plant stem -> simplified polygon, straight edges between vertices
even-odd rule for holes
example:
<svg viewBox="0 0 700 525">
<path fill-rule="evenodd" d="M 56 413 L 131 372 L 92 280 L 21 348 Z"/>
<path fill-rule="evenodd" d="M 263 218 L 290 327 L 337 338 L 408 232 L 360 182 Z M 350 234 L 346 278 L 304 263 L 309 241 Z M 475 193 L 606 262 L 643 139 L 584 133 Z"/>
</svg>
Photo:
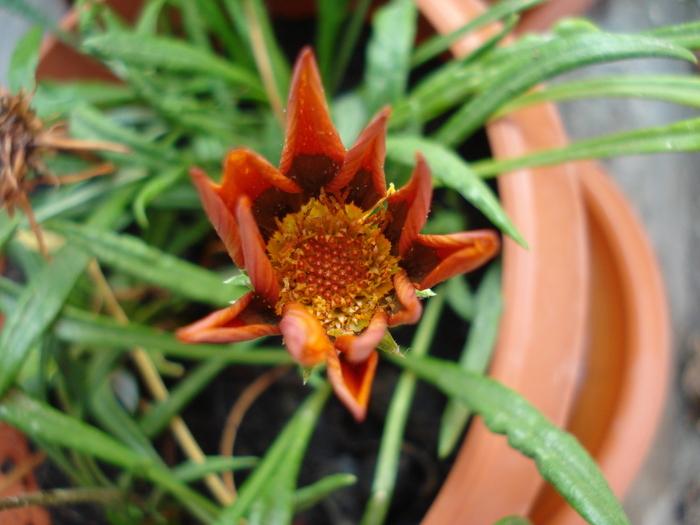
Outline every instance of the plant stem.
<svg viewBox="0 0 700 525">
<path fill-rule="evenodd" d="M 404 371 L 399 378 L 387 415 L 379 451 L 371 494 L 360 525 L 381 525 L 384 521 L 388 512 L 395 485 L 402 443 L 407 419 L 415 390 L 417 379 L 414 372 Z M 444 303 L 445 292 L 440 292 L 428 302 L 425 311 L 412 343 L 411 355 L 418 358 L 424 356 L 428 351 L 434 336 Z"/>
<path fill-rule="evenodd" d="M 165 401 L 169 395 L 168 391 L 149 354 L 145 348 L 132 348 L 132 357 L 140 373 L 152 396 L 158 401 Z M 181 416 L 177 415 L 169 423 L 174 436 L 186 456 L 195 463 L 203 464 L 206 458 Z M 90 274 L 98 287 L 105 300 L 105 306 L 110 315 L 123 324 L 128 324 L 129 320 L 121 307 L 96 261 L 93 261 L 89 268 Z M 223 483 L 220 477 L 212 473 L 204 477 L 205 482 L 211 492 L 220 504 L 229 506 L 233 501 L 233 497 Z"/>
</svg>

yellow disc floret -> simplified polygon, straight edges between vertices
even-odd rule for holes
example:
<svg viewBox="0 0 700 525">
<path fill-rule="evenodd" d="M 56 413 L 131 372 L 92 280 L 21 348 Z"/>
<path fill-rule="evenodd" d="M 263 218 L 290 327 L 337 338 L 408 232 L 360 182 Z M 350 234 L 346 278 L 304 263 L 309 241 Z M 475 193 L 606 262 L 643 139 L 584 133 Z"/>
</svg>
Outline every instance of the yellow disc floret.
<svg viewBox="0 0 700 525">
<path fill-rule="evenodd" d="M 274 269 L 280 281 L 281 293 L 276 309 L 280 315 L 283 305 L 291 301 L 300 303 L 318 318 L 330 336 L 359 332 L 366 327 L 377 309 L 389 306 L 387 294 L 393 289 L 392 275 L 398 270 L 398 258 L 390 254 L 391 244 L 381 231 L 386 218 L 386 210 L 379 208 L 369 213 L 352 204 L 341 204 L 332 196 L 323 193 L 317 198 L 312 199 L 297 212 L 288 215 L 278 222 L 278 229 L 269 240 L 267 248 Z"/>
</svg>

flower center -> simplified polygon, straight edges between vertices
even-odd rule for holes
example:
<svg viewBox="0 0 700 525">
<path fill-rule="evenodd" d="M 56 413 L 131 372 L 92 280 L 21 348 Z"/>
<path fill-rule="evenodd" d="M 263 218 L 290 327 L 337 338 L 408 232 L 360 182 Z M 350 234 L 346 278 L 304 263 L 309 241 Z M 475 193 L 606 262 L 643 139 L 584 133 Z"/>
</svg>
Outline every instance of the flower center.
<svg viewBox="0 0 700 525">
<path fill-rule="evenodd" d="M 318 318 L 330 336 L 359 332 L 366 327 L 377 309 L 389 306 L 388 294 L 393 288 L 392 276 L 398 269 L 399 258 L 390 254 L 391 244 L 382 232 L 387 212 L 381 207 L 371 214 L 352 204 L 340 204 L 333 196 L 322 194 L 317 198 L 312 199 L 297 212 L 289 214 L 278 222 L 279 229 L 270 239 L 267 246 L 273 268 L 280 280 L 281 294 L 276 309 L 279 315 L 285 302 L 299 302 Z"/>
</svg>

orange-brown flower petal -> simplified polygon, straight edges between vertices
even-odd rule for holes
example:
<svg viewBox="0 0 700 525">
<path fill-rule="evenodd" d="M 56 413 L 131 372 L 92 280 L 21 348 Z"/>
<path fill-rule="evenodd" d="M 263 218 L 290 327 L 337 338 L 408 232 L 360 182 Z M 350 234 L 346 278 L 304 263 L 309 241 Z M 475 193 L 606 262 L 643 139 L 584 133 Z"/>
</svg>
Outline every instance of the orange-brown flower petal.
<svg viewBox="0 0 700 525">
<path fill-rule="evenodd" d="M 406 253 L 413 243 L 426 221 L 432 198 L 431 172 L 423 156 L 417 153 L 417 163 L 410 180 L 408 184 L 392 195 L 387 198 L 388 209 L 392 216 L 392 220 L 387 226 L 384 231 L 385 236 L 398 248 L 398 254 L 402 256 Z"/>
<path fill-rule="evenodd" d="M 422 306 L 416 294 L 415 289 L 409 278 L 404 270 L 400 270 L 395 275 L 393 280 L 397 299 L 401 309 L 389 318 L 388 325 L 392 327 L 403 324 L 414 324 L 419 321 L 423 310 Z"/>
<path fill-rule="evenodd" d="M 244 261 L 238 227 L 232 212 L 232 208 L 227 207 L 219 195 L 218 191 L 218 185 L 214 184 L 206 175 L 203 171 L 198 168 L 194 167 L 189 170 L 193 181 L 198 192 L 207 216 L 225 245 L 228 252 L 236 265 L 240 268 L 244 268 Z"/>
<path fill-rule="evenodd" d="M 182 341 L 190 343 L 225 343 L 246 341 L 269 335 L 277 335 L 281 333 L 278 324 L 279 318 L 275 315 L 273 310 L 262 297 L 252 291 L 247 293 L 229 307 L 214 312 L 200 320 L 176 331 L 176 336 Z"/>
<path fill-rule="evenodd" d="M 378 361 L 378 353 L 373 350 L 365 361 L 358 363 L 349 363 L 344 358 L 344 354 L 338 355 L 335 351 L 327 356 L 327 374 L 336 395 L 349 410 L 357 422 L 361 422 L 365 420 L 373 380 L 375 375 Z"/>
<path fill-rule="evenodd" d="M 254 290 L 265 298 L 272 307 L 279 301 L 280 288 L 276 275 L 266 252 L 266 247 L 252 213 L 250 200 L 244 195 L 240 200 L 236 209 L 236 217 L 238 222 L 241 244 L 246 268 Z"/>
<path fill-rule="evenodd" d="M 305 367 L 311 367 L 324 361 L 329 353 L 337 352 L 320 322 L 301 304 L 293 302 L 284 304 L 280 324 L 285 346 L 295 360 Z"/>
<path fill-rule="evenodd" d="M 268 238 L 276 227 L 275 218 L 280 218 L 288 213 L 297 211 L 302 203 L 302 189 L 296 184 L 281 173 L 263 157 L 249 150 L 242 148 L 238 148 L 230 151 L 227 155 L 224 164 L 224 173 L 221 186 L 214 186 L 221 199 L 233 211 L 242 195 L 246 195 L 250 199 L 254 216 L 264 237 Z"/>
<path fill-rule="evenodd" d="M 400 264 L 406 271 L 411 281 L 418 283 L 418 289 L 427 289 L 451 277 L 474 270 L 488 261 L 498 253 L 500 246 L 500 241 L 496 232 L 492 230 L 476 230 L 445 235 L 419 235 Z"/>
<path fill-rule="evenodd" d="M 316 195 L 333 178 L 344 159 L 346 151 L 338 133 L 332 123 L 326 101 L 320 76 L 314 55 L 310 47 L 305 47 L 301 52 L 295 64 L 287 110 L 287 120 L 285 141 L 280 163 L 280 171 L 302 187 L 309 195 Z"/>
<path fill-rule="evenodd" d="M 384 172 L 386 123 L 391 111 L 387 108 L 379 113 L 368 125 L 358 138 L 354 145 L 348 152 L 338 174 L 329 184 L 326 188 L 326 192 L 335 192 L 343 190 L 347 187 L 349 191 L 346 198 L 346 202 L 353 203 L 363 209 L 369 210 L 386 194 L 386 182 Z"/>
<path fill-rule="evenodd" d="M 380 311 L 376 313 L 371 320 L 369 325 L 360 335 L 346 334 L 337 337 L 334 344 L 337 349 L 344 353 L 347 361 L 351 363 L 356 363 L 364 361 L 368 358 L 371 352 L 374 351 L 386 333 L 388 318 L 386 314 Z"/>
</svg>

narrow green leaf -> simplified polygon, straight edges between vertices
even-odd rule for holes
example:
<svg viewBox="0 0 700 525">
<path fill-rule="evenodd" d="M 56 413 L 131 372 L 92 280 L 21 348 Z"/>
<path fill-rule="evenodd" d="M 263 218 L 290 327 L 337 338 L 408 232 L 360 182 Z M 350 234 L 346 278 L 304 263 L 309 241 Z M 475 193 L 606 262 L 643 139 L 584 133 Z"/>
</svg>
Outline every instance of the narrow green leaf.
<svg viewBox="0 0 700 525">
<path fill-rule="evenodd" d="M 662 39 L 677 45 L 683 46 L 690 49 L 700 49 L 700 21 L 696 20 L 688 23 L 658 28 L 647 31 L 641 34 Z"/>
<path fill-rule="evenodd" d="M 59 38 L 65 42 L 69 42 L 73 40 L 68 34 L 56 27 L 54 21 L 49 18 L 46 13 L 25 0 L 0 0 L 0 8 L 1 8 L 45 29 L 49 30 L 55 33 Z"/>
<path fill-rule="evenodd" d="M 331 105 L 331 115 L 342 141 L 348 149 L 354 144 L 357 138 L 367 124 L 371 116 L 365 99 L 358 91 L 351 91 L 336 98 Z"/>
<path fill-rule="evenodd" d="M 527 167 L 548 165 L 575 160 L 609 157 L 632 154 L 643 154 L 700 150 L 700 118 L 676 122 L 670 125 L 626 132 L 575 142 L 565 147 L 535 153 L 512 159 L 479 161 L 471 165 L 473 172 L 482 177 L 490 177 L 510 171 Z"/>
<path fill-rule="evenodd" d="M 331 66 L 332 62 L 335 58 L 335 49 L 338 38 L 341 33 L 341 27 L 347 15 L 348 5 L 348 0 L 338 0 L 331 2 L 321 0 L 317 0 L 317 20 L 316 41 L 315 50 L 317 55 L 320 71 L 325 85 L 331 86 Z"/>
<path fill-rule="evenodd" d="M 395 487 L 399 466 L 399 461 L 409 412 L 414 397 L 417 380 L 416 375 L 409 371 L 404 371 L 397 382 L 387 414 L 380 444 L 370 495 L 360 525 L 382 525 L 388 513 Z M 423 316 L 413 339 L 410 354 L 416 358 L 427 355 L 434 337 L 444 304 L 444 292 L 428 302 Z"/>
<path fill-rule="evenodd" d="M 188 344 L 180 342 L 172 334 L 160 332 L 147 326 L 135 324 L 123 325 L 109 318 L 66 307 L 65 314 L 54 324 L 54 334 L 63 341 L 85 345 L 97 349 L 106 347 L 124 349 L 140 347 L 152 352 L 161 352 L 170 357 L 195 360 L 211 358 L 221 358 L 229 363 L 271 365 L 293 362 L 288 353 L 282 349 L 277 350 L 258 348 L 251 348 L 252 343 L 240 343 L 227 345 L 219 344 Z M 7 292 L 4 281 L 0 280 L 3 290 Z M 8 298 L 4 296 L 3 301 L 7 302 Z"/>
<path fill-rule="evenodd" d="M 458 398 L 475 413 L 481 415 L 485 424 L 492 432 L 506 435 L 510 445 L 535 461 L 541 475 L 555 487 L 558 491 L 581 516 L 593 525 L 628 525 L 629 523 L 621 506 L 595 462 L 574 437 L 551 423 L 520 395 L 497 382 L 480 374 L 461 369 L 457 364 L 428 357 L 418 359 L 408 356 L 402 359 L 390 357 L 393 362 L 413 372 L 421 378 L 433 384 L 447 395 Z"/>
<path fill-rule="evenodd" d="M 176 166 L 160 173 L 144 184 L 134 199 L 133 208 L 134 217 L 139 225 L 143 228 L 148 228 L 148 219 L 146 213 L 146 206 L 154 199 L 164 191 L 174 185 L 178 180 L 186 171 L 185 166 Z"/>
<path fill-rule="evenodd" d="M 52 264 L 45 264 L 41 272 L 32 279 L 22 292 L 14 308 L 7 315 L 3 329 L 0 335 L 0 399 L 11 385 L 30 351 L 57 316 L 79 276 L 84 272 L 90 258 L 74 246 L 68 244 L 57 253 Z M 97 211 L 89 221 L 98 232 L 103 228 L 115 221 L 121 212 L 130 192 L 120 192 L 114 196 L 111 203 Z"/>
<path fill-rule="evenodd" d="M 502 105 L 525 92 L 540 82 L 562 73 L 588 65 L 625 59 L 662 57 L 682 59 L 695 62 L 695 56 L 686 49 L 655 38 L 638 36 L 609 34 L 600 32 L 584 32 L 554 39 L 537 46 L 524 56 L 520 55 L 508 66 L 501 69 L 489 85 L 482 86 L 483 91 L 460 109 L 444 124 L 436 134 L 436 139 L 448 145 L 455 145 L 460 143 L 481 126 Z"/>
<path fill-rule="evenodd" d="M 134 91 L 128 85 L 105 82 L 92 81 L 64 83 L 43 82 L 39 84 L 33 100 L 33 105 L 37 111 L 37 115 L 41 118 L 50 118 L 59 115 L 67 115 L 73 109 L 79 105 L 84 104 L 99 106 L 112 106 L 129 102 L 135 99 Z"/>
<path fill-rule="evenodd" d="M 158 21 L 165 4 L 167 0 L 147 0 L 142 7 L 134 29 L 135 33 L 139 35 L 152 35 L 156 33 L 158 28 Z"/>
<path fill-rule="evenodd" d="M 445 286 L 446 298 L 449 305 L 460 318 L 465 321 L 471 321 L 475 312 L 475 299 L 467 281 L 461 274 L 448 280 Z"/>
<path fill-rule="evenodd" d="M 357 482 L 357 478 L 354 474 L 338 473 L 327 476 L 316 482 L 297 490 L 295 496 L 296 503 L 295 508 L 296 512 L 312 507 L 329 495 L 331 493 L 337 490 L 353 485 Z"/>
<path fill-rule="evenodd" d="M 333 61 L 333 70 L 331 78 L 331 83 L 327 88 L 331 93 L 337 91 L 342 81 L 351 58 L 358 42 L 361 31 L 372 0 L 358 0 L 355 4 L 345 30 L 341 32 L 341 38 L 338 51 Z"/>
<path fill-rule="evenodd" d="M 586 78 L 549 86 L 543 89 L 526 94 L 506 104 L 494 114 L 494 119 L 522 108 L 546 102 L 557 102 L 589 98 L 616 98 L 621 97 L 646 99 L 663 101 L 700 108 L 700 79 L 694 77 L 674 75 L 661 76 L 655 75 L 646 75 L 642 76 L 611 76 L 595 78 Z"/>
<path fill-rule="evenodd" d="M 106 34 L 91 37 L 82 42 L 82 46 L 88 53 L 109 60 L 118 59 L 129 65 L 140 67 L 157 67 L 168 71 L 204 75 L 215 78 L 220 78 L 235 86 L 242 88 L 248 96 L 261 100 L 265 99 L 264 92 L 258 78 L 247 70 L 214 54 L 173 38 L 162 36 L 139 35 L 126 32 L 111 32 Z"/>
<path fill-rule="evenodd" d="M 244 0 L 250 2 L 255 14 L 256 19 L 260 26 L 266 50 L 268 54 L 274 75 L 276 85 L 284 101 L 289 90 L 291 76 L 291 68 L 284 53 L 281 48 L 276 39 L 265 3 L 261 0 Z"/>
<path fill-rule="evenodd" d="M 260 523 L 279 524 L 290 523 L 294 509 L 294 492 L 298 470 L 312 432 L 319 415 L 331 391 L 330 384 L 326 383 L 310 395 L 278 436 L 257 467 L 245 481 L 234 504 L 223 510 L 214 525 L 226 525 L 238 522 L 252 511 L 261 518 Z M 266 508 L 260 508 L 264 503 Z"/>
<path fill-rule="evenodd" d="M 364 92 L 371 115 L 385 105 L 394 103 L 402 98 L 406 90 L 410 68 L 410 56 L 415 37 L 417 10 L 414 0 L 394 0 L 378 9 L 373 18 L 373 33 L 367 48 L 367 62 L 364 79 Z"/>
<path fill-rule="evenodd" d="M 35 74 L 39 59 L 39 52 L 42 36 L 42 26 L 35 26 L 26 33 L 22 37 L 17 44 L 11 57 L 7 75 L 8 80 L 11 91 L 16 94 L 23 89 L 28 92 L 33 91 L 35 84 Z"/>
<path fill-rule="evenodd" d="M 455 190 L 482 212 L 492 223 L 523 246 L 527 246 L 526 242 L 506 214 L 497 198 L 488 186 L 483 184 L 469 165 L 450 149 L 432 140 L 418 137 L 406 137 L 388 136 L 387 141 L 387 153 L 388 157 L 409 165 L 414 164 L 416 151 L 423 154 L 427 160 L 434 177 L 445 185 Z"/>
<path fill-rule="evenodd" d="M 247 469 L 255 467 L 258 463 L 260 459 L 250 456 L 238 457 L 208 456 L 204 463 L 194 463 L 190 461 L 183 462 L 172 470 L 174 476 L 184 482 L 189 483 L 203 479 L 207 475 L 211 473 L 218 473 L 226 471 L 233 471 Z"/>
<path fill-rule="evenodd" d="M 469 332 L 467 340 L 459 360 L 459 364 L 462 368 L 481 374 L 485 373 L 489 365 L 496 341 L 503 305 L 501 290 L 501 267 L 499 263 L 491 263 L 476 295 L 474 308 L 475 314 Z M 456 398 L 449 398 L 442 415 L 438 444 L 438 455 L 441 459 L 447 456 L 453 451 L 461 436 L 471 415 L 467 406 Z"/>
<path fill-rule="evenodd" d="M 532 525 L 532 522 L 528 518 L 521 516 L 507 516 L 497 521 L 494 525 Z"/>
<path fill-rule="evenodd" d="M 412 59 L 412 66 L 415 67 L 435 57 L 448 50 L 451 45 L 467 35 L 476 31 L 484 26 L 513 14 L 518 13 L 549 0 L 502 0 L 492 5 L 489 9 L 460 28 L 446 35 L 437 35 L 429 39 L 416 49 Z"/>
<path fill-rule="evenodd" d="M 223 370 L 230 364 L 228 360 L 221 357 L 207 359 L 188 374 L 184 379 L 180 380 L 175 388 L 171 389 L 170 394 L 166 400 L 155 403 L 141 419 L 139 423 L 145 434 L 150 437 L 156 436 L 165 429 L 174 416 L 179 413 Z"/>
<path fill-rule="evenodd" d="M 56 221 L 50 224 L 50 228 L 67 235 L 76 246 L 96 257 L 105 264 L 125 272 L 142 281 L 168 290 L 185 297 L 217 306 L 225 306 L 242 295 L 246 290 L 236 287 L 223 285 L 221 276 L 148 245 L 138 237 L 110 232 L 102 232 L 84 225 Z"/>
<path fill-rule="evenodd" d="M 34 400 L 16 391 L 12 391 L 0 401 L 0 419 L 14 426 L 32 438 L 47 441 L 55 445 L 68 448 L 97 458 L 108 463 L 116 465 L 141 477 L 145 477 L 169 491 L 181 501 L 191 512 L 205 523 L 211 523 L 213 516 L 217 511 L 216 506 L 198 493 L 185 485 L 170 473 L 137 454 L 124 445 L 92 426 L 71 417 L 46 404 Z"/>
<path fill-rule="evenodd" d="M 19 218 L 17 214 L 12 217 L 8 217 L 7 212 L 3 212 L 0 216 L 0 252 L 2 252 L 9 240 L 13 237 L 19 222 Z"/>
</svg>

